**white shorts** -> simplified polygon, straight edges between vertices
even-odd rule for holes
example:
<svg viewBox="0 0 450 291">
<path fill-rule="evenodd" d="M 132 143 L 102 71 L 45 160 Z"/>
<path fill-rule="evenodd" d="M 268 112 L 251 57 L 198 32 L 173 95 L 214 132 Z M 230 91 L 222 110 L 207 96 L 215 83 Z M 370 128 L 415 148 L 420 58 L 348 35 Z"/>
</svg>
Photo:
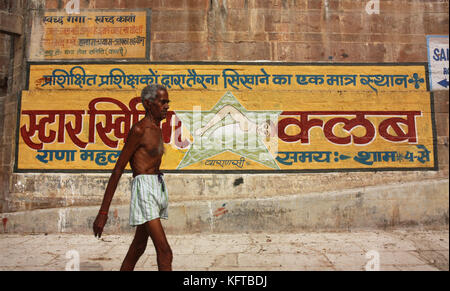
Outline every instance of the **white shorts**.
<svg viewBox="0 0 450 291">
<path fill-rule="evenodd" d="M 132 183 L 130 207 L 129 224 L 132 226 L 136 226 L 157 218 L 168 219 L 168 194 L 162 174 L 156 175 L 139 175 L 134 178 Z"/>
</svg>

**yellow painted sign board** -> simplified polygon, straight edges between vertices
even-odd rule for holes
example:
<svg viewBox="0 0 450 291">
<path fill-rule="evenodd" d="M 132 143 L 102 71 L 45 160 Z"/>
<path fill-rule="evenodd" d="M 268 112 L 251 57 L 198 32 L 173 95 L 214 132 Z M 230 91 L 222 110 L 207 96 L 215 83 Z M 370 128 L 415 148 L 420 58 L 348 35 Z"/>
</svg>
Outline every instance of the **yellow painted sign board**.
<svg viewBox="0 0 450 291">
<path fill-rule="evenodd" d="M 240 91 L 244 90 L 305 91 L 366 91 L 373 92 L 406 91 L 427 91 L 425 66 L 395 66 L 321 65 L 299 66 L 260 64 L 231 64 L 227 65 L 205 64 L 144 64 L 85 64 L 75 65 L 71 64 L 61 65 L 30 65 L 29 89 L 56 90 L 64 89 L 107 90 L 140 89 L 149 84 L 157 83 L 162 84 L 173 90 L 221 90 Z"/>
<path fill-rule="evenodd" d="M 167 86 L 171 103 L 170 113 L 161 125 L 165 147 L 165 152 L 161 168 L 166 171 L 187 172 L 215 171 L 238 172 L 286 172 L 309 171 L 435 169 L 437 165 L 431 94 L 427 91 L 425 66 L 354 66 L 235 64 L 123 64 L 117 65 L 34 65 L 30 66 L 29 91 L 22 92 L 18 134 L 17 171 L 109 171 L 113 168 L 131 126 L 144 116 L 139 92 L 148 84 L 159 83 Z M 98 86 L 104 77 L 105 86 Z M 120 78 L 113 77 L 121 70 Z"/>
<path fill-rule="evenodd" d="M 69 60 L 78 59 L 82 60 L 127 59 L 148 59 L 149 53 L 149 10 L 124 10 L 120 11 L 108 10 L 90 10 L 81 10 L 81 14 L 68 14 L 64 11 L 46 11 L 43 16 L 35 16 L 39 19 L 33 23 L 30 50 L 30 60 L 36 61 L 49 60 Z"/>
</svg>

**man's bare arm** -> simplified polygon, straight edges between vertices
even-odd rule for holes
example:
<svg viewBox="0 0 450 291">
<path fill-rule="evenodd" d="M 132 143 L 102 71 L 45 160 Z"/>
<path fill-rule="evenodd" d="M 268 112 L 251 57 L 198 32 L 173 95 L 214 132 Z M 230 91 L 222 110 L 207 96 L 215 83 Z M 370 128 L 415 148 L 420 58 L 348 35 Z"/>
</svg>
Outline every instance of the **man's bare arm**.
<svg viewBox="0 0 450 291">
<path fill-rule="evenodd" d="M 111 202 L 119 181 L 123 172 L 131 157 L 138 147 L 139 146 L 139 142 L 144 132 L 140 127 L 134 127 L 131 131 L 119 157 L 113 170 L 108 183 L 100 210 L 103 211 L 108 212 L 109 208 Z"/>
<path fill-rule="evenodd" d="M 98 214 L 93 226 L 94 231 L 94 235 L 100 237 L 107 219 L 107 214 L 111 203 L 116 189 L 119 181 L 124 170 L 130 159 L 139 146 L 141 138 L 144 132 L 142 128 L 135 126 L 130 131 L 128 137 L 117 162 L 113 170 L 107 185 L 101 206 Z"/>
</svg>

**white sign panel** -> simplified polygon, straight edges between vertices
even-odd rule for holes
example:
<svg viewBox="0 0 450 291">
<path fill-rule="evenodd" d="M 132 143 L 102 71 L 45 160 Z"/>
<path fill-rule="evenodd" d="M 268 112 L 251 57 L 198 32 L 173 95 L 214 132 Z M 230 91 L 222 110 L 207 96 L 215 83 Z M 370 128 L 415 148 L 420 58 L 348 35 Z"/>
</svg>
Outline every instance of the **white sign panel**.
<svg viewBox="0 0 450 291">
<path fill-rule="evenodd" d="M 449 86 L 449 36 L 427 36 L 428 56 L 429 65 L 430 87 L 430 91 L 444 90 L 448 90 Z"/>
</svg>

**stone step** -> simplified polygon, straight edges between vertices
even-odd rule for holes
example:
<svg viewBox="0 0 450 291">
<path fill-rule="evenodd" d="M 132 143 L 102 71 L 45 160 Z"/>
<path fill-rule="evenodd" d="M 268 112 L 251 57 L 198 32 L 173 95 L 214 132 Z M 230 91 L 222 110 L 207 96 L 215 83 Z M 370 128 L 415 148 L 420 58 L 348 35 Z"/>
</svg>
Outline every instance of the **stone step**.
<svg viewBox="0 0 450 291">
<path fill-rule="evenodd" d="M 174 234 L 183 234 L 203 232 L 212 233 L 277 232 L 312 231 L 336 231 L 371 228 L 385 229 L 390 227 L 421 226 L 430 227 L 448 225 L 448 194 L 449 180 L 439 180 L 360 188 L 343 191 L 295 195 L 257 199 L 243 199 L 169 203 L 169 220 L 162 220 L 167 233 Z M 93 223 L 98 212 L 99 206 L 79 207 L 57 208 L 0 214 L 3 226 L 0 232 L 15 233 L 91 233 Z M 135 231 L 129 224 L 129 205 L 111 205 L 104 233 L 130 233 Z"/>
</svg>

